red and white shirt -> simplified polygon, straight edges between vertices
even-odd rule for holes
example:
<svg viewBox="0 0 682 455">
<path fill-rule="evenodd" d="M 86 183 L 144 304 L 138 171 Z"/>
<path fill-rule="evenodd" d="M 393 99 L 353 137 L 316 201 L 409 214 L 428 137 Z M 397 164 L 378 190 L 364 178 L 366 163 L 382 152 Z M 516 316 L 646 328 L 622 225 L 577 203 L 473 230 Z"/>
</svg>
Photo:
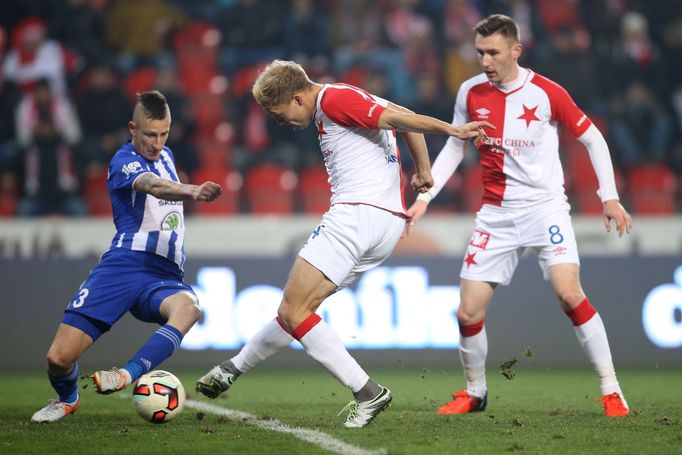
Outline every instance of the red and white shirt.
<svg viewBox="0 0 682 455">
<path fill-rule="evenodd" d="M 552 81 L 525 68 L 519 68 L 519 78 L 509 84 L 497 86 L 489 82 L 484 73 L 464 82 L 457 95 L 453 124 L 459 125 L 471 121 L 483 120 L 492 123 L 497 129 L 486 128 L 488 138 L 475 142 L 483 169 L 484 204 L 513 208 L 529 206 L 541 201 L 558 197 L 565 198 L 563 171 L 559 156 L 558 125 L 562 125 L 579 138 L 593 123 L 578 107 L 564 88 Z M 451 137 L 446 147 L 463 147 L 463 141 Z"/>
<path fill-rule="evenodd" d="M 388 101 L 373 95 L 359 88 L 344 84 L 325 84 L 317 97 L 314 119 L 318 132 L 320 147 L 323 154 L 332 192 L 331 204 L 367 204 L 406 216 L 403 192 L 403 186 L 400 156 L 394 131 L 376 129 L 379 118 L 388 105 Z"/>
</svg>

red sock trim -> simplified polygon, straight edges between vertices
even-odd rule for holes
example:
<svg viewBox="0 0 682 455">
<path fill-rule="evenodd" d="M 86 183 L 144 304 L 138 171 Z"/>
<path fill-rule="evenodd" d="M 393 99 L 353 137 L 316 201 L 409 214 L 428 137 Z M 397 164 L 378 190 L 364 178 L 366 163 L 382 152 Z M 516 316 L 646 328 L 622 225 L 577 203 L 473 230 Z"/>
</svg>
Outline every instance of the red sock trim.
<svg viewBox="0 0 682 455">
<path fill-rule="evenodd" d="M 293 331 L 292 335 L 295 339 L 300 340 L 304 336 L 316 325 L 320 322 L 321 318 L 315 313 L 313 313 L 296 327 Z"/>
<path fill-rule="evenodd" d="M 291 333 L 290 331 L 281 320 L 279 317 L 276 317 L 275 319 L 276 321 L 284 331 L 291 335 Z"/>
<path fill-rule="evenodd" d="M 459 329 L 461 336 L 466 337 L 470 337 L 480 333 L 484 326 L 484 318 L 482 320 L 476 323 L 468 324 L 464 324 L 458 320 Z"/>
<path fill-rule="evenodd" d="M 574 326 L 578 326 L 583 324 L 587 322 L 597 313 L 595 308 L 594 308 L 586 297 L 578 306 L 573 309 L 564 311 L 571 320 Z"/>
</svg>

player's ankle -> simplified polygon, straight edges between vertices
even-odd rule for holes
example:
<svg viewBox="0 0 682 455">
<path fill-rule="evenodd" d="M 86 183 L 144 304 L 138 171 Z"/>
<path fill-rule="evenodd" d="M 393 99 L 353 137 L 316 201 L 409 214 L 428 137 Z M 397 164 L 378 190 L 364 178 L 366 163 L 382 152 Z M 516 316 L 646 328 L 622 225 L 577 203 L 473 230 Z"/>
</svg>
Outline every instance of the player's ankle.
<svg viewBox="0 0 682 455">
<path fill-rule="evenodd" d="M 132 382 L 132 378 L 130 372 L 124 368 L 121 368 L 120 371 L 122 375 L 124 378 L 124 385 L 125 387 L 129 386 Z"/>
</svg>

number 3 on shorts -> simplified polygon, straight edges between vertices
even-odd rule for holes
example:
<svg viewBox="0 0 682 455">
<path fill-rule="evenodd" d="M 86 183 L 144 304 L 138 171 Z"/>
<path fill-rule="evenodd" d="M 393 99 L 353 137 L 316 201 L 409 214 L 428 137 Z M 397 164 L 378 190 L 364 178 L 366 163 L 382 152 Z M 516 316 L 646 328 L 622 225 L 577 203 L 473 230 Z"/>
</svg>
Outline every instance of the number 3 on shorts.
<svg viewBox="0 0 682 455">
<path fill-rule="evenodd" d="M 81 307 L 85 303 L 85 299 L 86 299 L 90 291 L 86 288 L 84 288 L 79 291 L 77 299 L 73 300 L 71 305 L 73 308 L 77 308 Z"/>
</svg>

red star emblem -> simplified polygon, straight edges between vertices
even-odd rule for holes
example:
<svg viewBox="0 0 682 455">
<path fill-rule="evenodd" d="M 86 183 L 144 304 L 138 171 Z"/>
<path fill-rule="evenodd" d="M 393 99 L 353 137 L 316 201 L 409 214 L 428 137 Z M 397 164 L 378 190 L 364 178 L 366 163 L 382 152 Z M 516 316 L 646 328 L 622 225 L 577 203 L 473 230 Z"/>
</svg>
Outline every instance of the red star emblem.
<svg viewBox="0 0 682 455">
<path fill-rule="evenodd" d="M 318 133 L 318 137 L 320 137 L 324 134 L 327 134 L 323 127 L 323 122 L 321 121 L 320 120 L 317 124 Z"/>
<path fill-rule="evenodd" d="M 465 260 L 466 264 L 467 262 L 467 269 L 472 265 L 478 265 L 478 264 L 475 260 L 475 254 L 478 252 L 470 253 L 468 251 Z"/>
<path fill-rule="evenodd" d="M 535 113 L 538 107 L 538 106 L 532 107 L 534 108 L 529 108 L 524 105 L 523 104 L 524 113 L 520 116 L 516 118 L 518 119 L 522 119 L 526 121 L 526 124 L 528 128 L 531 122 L 532 121 L 537 121 L 541 120 L 537 117 L 536 117 Z"/>
</svg>

